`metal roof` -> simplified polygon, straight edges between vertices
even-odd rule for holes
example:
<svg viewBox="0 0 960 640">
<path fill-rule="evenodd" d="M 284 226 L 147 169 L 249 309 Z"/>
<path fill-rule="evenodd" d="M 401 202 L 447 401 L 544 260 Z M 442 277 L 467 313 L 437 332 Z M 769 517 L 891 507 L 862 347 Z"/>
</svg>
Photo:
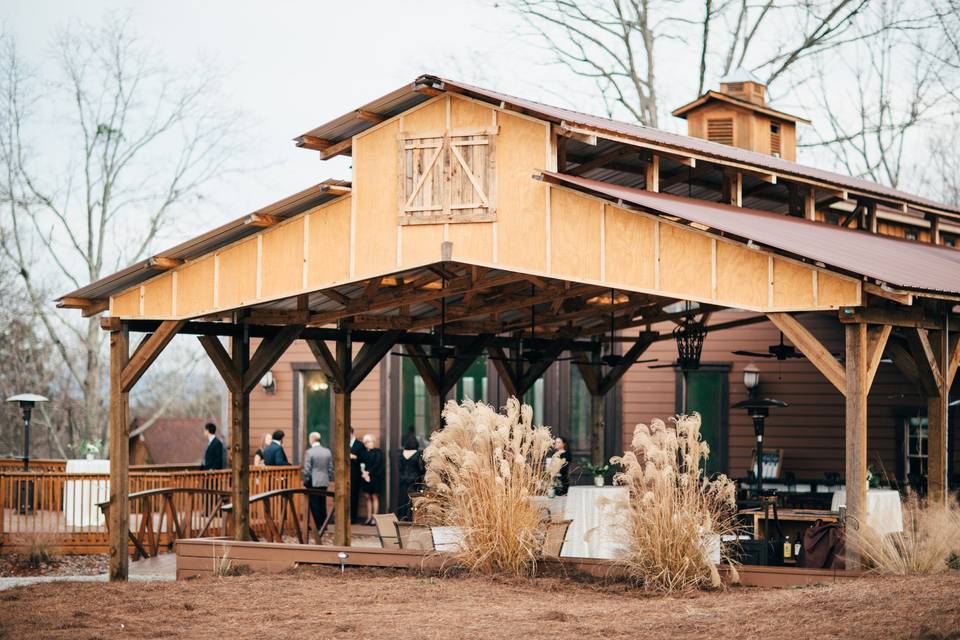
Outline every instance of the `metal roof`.
<svg viewBox="0 0 960 640">
<path fill-rule="evenodd" d="M 269 216 L 285 219 L 341 196 L 349 191 L 350 182 L 338 180 L 328 180 L 289 196 L 279 201 L 243 216 L 132 265 L 58 298 L 57 300 L 74 297 L 93 300 L 101 299 L 145 281 L 169 269 L 156 264 L 158 258 L 170 258 L 178 260 L 188 260 L 202 256 L 238 240 L 255 233 L 263 227 L 257 224 L 258 216 Z"/>
<path fill-rule="evenodd" d="M 960 252 L 950 248 L 880 235 L 768 212 L 611 184 L 595 180 L 551 172 L 543 172 L 545 180 L 637 207 L 654 214 L 670 216 L 706 227 L 711 231 L 729 235 L 839 270 L 869 278 L 902 289 L 954 294 L 960 294 Z"/>
<path fill-rule="evenodd" d="M 371 122 L 358 118 L 358 111 L 369 111 L 391 117 L 428 99 L 424 91 L 449 91 L 462 94 L 559 124 L 587 129 L 599 135 L 610 135 L 652 145 L 670 148 L 681 154 L 691 154 L 751 167 L 761 172 L 773 172 L 820 183 L 842 190 L 850 190 L 888 200 L 903 202 L 944 212 L 960 215 L 960 207 L 953 207 L 866 180 L 816 168 L 772 156 L 637 124 L 627 123 L 536 102 L 432 75 L 422 75 L 410 84 L 367 104 L 359 110 L 349 113 L 305 133 L 335 144 L 375 125 Z"/>
</svg>

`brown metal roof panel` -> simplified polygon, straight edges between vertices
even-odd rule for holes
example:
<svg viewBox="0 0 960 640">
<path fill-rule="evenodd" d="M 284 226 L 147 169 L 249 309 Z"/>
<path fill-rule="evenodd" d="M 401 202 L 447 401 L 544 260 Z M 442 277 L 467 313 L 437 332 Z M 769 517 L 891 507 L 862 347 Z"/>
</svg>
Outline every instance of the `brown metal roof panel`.
<svg viewBox="0 0 960 640">
<path fill-rule="evenodd" d="M 671 216 L 788 253 L 844 271 L 877 280 L 901 288 L 925 291 L 960 294 L 960 250 L 869 233 L 767 212 L 609 184 L 593 180 L 545 171 L 543 176 L 548 180 L 617 201 L 622 201 L 653 213 Z"/>
<path fill-rule="evenodd" d="M 302 134 L 334 142 L 338 142 L 353 136 L 371 127 L 374 124 L 357 116 L 358 111 L 364 111 L 381 115 L 387 118 L 397 115 L 429 99 L 431 96 L 415 91 L 415 84 L 409 84 L 364 105 L 358 109 L 347 113 L 331 121 Z"/>
</svg>

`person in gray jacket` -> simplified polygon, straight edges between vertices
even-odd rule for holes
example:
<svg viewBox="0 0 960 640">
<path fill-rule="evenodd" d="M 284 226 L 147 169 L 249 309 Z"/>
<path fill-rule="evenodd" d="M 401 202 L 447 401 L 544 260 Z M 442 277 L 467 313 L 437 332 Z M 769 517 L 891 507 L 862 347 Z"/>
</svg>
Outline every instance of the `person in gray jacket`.
<svg viewBox="0 0 960 640">
<path fill-rule="evenodd" d="M 320 434 L 312 431 L 309 435 L 310 446 L 306 451 L 302 468 L 303 485 L 307 488 L 326 490 L 333 475 L 333 464 L 332 451 L 321 444 Z M 321 495 L 309 495 L 309 502 L 310 508 L 318 533 L 327 515 L 326 497 Z"/>
</svg>

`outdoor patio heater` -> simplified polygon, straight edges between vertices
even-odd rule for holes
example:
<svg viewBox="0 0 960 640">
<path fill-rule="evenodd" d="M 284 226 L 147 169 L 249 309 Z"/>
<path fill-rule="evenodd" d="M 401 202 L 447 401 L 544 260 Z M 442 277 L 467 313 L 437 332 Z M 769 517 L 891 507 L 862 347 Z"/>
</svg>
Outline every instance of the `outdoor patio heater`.
<svg viewBox="0 0 960 640">
<path fill-rule="evenodd" d="M 12 396 L 7 398 L 7 402 L 17 402 L 21 410 L 23 422 L 23 471 L 29 471 L 29 447 L 30 425 L 33 407 L 38 402 L 46 402 L 48 398 L 35 394 L 26 393 Z M 33 513 L 34 504 L 34 481 L 30 478 L 22 478 L 15 481 L 16 488 L 15 493 L 17 499 L 16 510 L 21 514 Z"/>
<path fill-rule="evenodd" d="M 733 404 L 732 408 L 746 410 L 753 423 L 756 440 L 756 460 L 754 469 L 757 499 L 760 500 L 763 493 L 763 440 L 765 420 L 771 407 L 788 407 L 787 403 L 776 399 L 759 397 L 759 389 L 760 373 L 756 365 L 750 364 L 744 368 L 744 384 L 748 391 L 748 395 L 746 399 Z"/>
</svg>

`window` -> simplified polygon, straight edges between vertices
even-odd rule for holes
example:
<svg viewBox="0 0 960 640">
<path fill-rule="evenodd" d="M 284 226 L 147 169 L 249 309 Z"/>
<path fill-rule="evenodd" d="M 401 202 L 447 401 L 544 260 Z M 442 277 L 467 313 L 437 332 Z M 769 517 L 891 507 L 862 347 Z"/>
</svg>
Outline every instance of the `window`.
<svg viewBox="0 0 960 640">
<path fill-rule="evenodd" d="M 523 396 L 523 403 L 532 406 L 533 412 L 532 423 L 535 425 L 540 425 L 544 423 L 545 419 L 544 407 L 545 397 L 545 387 L 544 380 L 541 376 L 534 384 Z"/>
<path fill-rule="evenodd" d="M 909 240 L 917 240 L 917 232 L 913 230 L 909 229 L 905 231 L 905 238 Z"/>
<path fill-rule="evenodd" d="M 577 366 L 570 366 L 569 423 L 569 448 L 574 451 L 589 451 L 591 438 L 591 397 L 588 389 Z"/>
<path fill-rule="evenodd" d="M 928 460 L 928 437 L 927 418 L 923 417 L 908 418 L 904 432 L 905 444 L 904 442 L 905 462 L 904 467 L 906 478 L 910 485 L 916 488 L 923 485 L 923 479 L 927 476 Z"/>
<path fill-rule="evenodd" d="M 424 382 L 410 358 L 402 357 L 401 362 L 401 426 L 401 435 L 413 430 L 422 444 L 428 441 L 432 430 L 430 423 L 430 405 L 431 399 Z"/>
<path fill-rule="evenodd" d="M 733 122 L 732 118 L 725 118 L 723 119 L 709 119 L 707 122 L 707 139 L 710 141 L 733 146 L 734 137 L 733 134 Z"/>
<path fill-rule="evenodd" d="M 770 128 L 770 142 L 771 154 L 776 157 L 780 157 L 782 152 L 781 145 L 781 126 L 777 123 L 771 123 Z"/>
<path fill-rule="evenodd" d="M 494 165 L 495 129 L 474 128 L 425 133 L 401 134 L 399 167 L 402 183 L 399 195 L 399 224 L 433 224 L 451 222 L 483 222 L 496 220 L 495 196 L 496 192 Z"/>
<path fill-rule="evenodd" d="M 486 401 L 487 393 L 486 357 L 480 357 L 475 360 L 457 383 L 456 388 L 456 401 L 461 402 L 467 399 L 478 401 Z"/>
</svg>

